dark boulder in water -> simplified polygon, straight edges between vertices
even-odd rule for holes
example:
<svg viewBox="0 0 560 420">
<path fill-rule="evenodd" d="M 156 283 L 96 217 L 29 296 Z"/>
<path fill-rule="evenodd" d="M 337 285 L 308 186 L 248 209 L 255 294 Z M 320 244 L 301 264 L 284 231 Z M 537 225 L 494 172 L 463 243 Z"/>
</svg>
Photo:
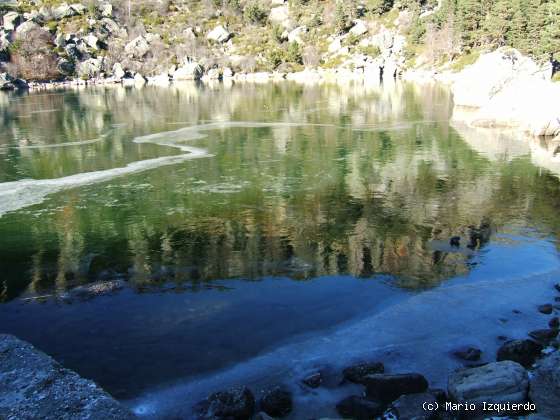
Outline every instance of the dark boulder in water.
<svg viewBox="0 0 560 420">
<path fill-rule="evenodd" d="M 532 338 L 536 341 L 544 345 L 548 345 L 553 339 L 557 337 L 559 332 L 558 329 L 540 329 L 538 330 L 530 331 L 529 336 Z"/>
<path fill-rule="evenodd" d="M 469 242 L 467 246 L 472 249 L 480 248 L 489 242 L 491 236 L 492 230 L 490 224 L 484 221 L 479 227 L 471 226 L 469 228 Z"/>
<path fill-rule="evenodd" d="M 458 358 L 467 361 L 476 361 L 480 360 L 480 359 L 482 352 L 480 349 L 473 347 L 468 346 L 470 347 L 464 347 L 457 349 L 453 351 L 453 355 Z"/>
<path fill-rule="evenodd" d="M 553 306 L 550 304 L 544 304 L 539 306 L 538 307 L 538 311 L 542 313 L 547 315 L 551 314 L 553 310 Z"/>
<path fill-rule="evenodd" d="M 497 361 L 503 361 L 508 360 L 516 362 L 527 368 L 531 366 L 534 363 L 541 353 L 543 346 L 532 340 L 526 339 L 524 340 L 512 340 L 505 343 L 498 349 L 497 356 Z"/>
<path fill-rule="evenodd" d="M 384 412 L 385 406 L 378 402 L 369 400 L 360 396 L 349 396 L 341 401 L 336 405 L 336 409 L 339 414 L 340 415 L 346 418 L 351 418 L 359 420 L 370 420 L 380 415 Z"/>
<path fill-rule="evenodd" d="M 366 398 L 386 403 L 390 403 L 394 401 L 402 395 L 426 392 L 428 388 L 428 382 L 423 375 L 415 373 L 410 373 L 406 374 L 377 374 L 369 375 L 364 378 L 364 383 L 366 386 Z"/>
<path fill-rule="evenodd" d="M 455 236 L 450 239 L 450 245 L 454 247 L 459 247 L 460 245 L 461 238 L 459 236 Z"/>
<path fill-rule="evenodd" d="M 550 328 L 554 329 L 558 329 L 560 326 L 560 319 L 557 317 L 551 318 L 548 324 Z"/>
<path fill-rule="evenodd" d="M 280 387 L 275 388 L 266 392 L 261 399 L 260 404 L 260 409 L 267 414 L 274 417 L 283 417 L 289 414 L 292 410 L 293 403 L 292 402 L 292 395 L 289 391 L 285 390 Z"/>
<path fill-rule="evenodd" d="M 345 368 L 343 372 L 344 379 L 350 382 L 361 384 L 363 384 L 363 380 L 365 376 L 372 374 L 384 373 L 384 367 L 383 363 L 379 362 L 364 362 L 366 363 L 361 363 Z"/>
<path fill-rule="evenodd" d="M 255 408 L 255 398 L 251 391 L 246 387 L 234 387 L 227 390 L 214 393 L 205 400 L 196 405 L 195 409 L 200 419 L 225 420 L 245 420 L 249 419 L 253 416 Z"/>
</svg>

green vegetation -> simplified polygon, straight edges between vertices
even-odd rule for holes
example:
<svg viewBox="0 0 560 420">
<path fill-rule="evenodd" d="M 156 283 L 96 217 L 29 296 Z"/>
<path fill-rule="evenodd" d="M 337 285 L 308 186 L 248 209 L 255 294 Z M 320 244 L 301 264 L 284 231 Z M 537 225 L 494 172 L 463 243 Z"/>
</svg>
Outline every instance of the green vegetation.
<svg viewBox="0 0 560 420">
<path fill-rule="evenodd" d="M 463 55 L 455 61 L 453 63 L 451 67 L 451 68 L 454 72 L 458 72 L 462 70 L 466 67 L 470 65 L 475 63 L 478 59 L 480 55 L 481 54 L 477 51 Z"/>
<path fill-rule="evenodd" d="M 487 50 L 503 46 L 511 46 L 541 61 L 560 58 L 560 3 L 556 0 L 497 0 L 492 2 L 485 0 L 444 0 L 441 8 L 429 16 L 421 19 L 420 15 L 423 5 L 420 0 L 409 1 L 409 8 L 415 15 L 409 33 L 409 38 L 412 43 L 434 43 L 438 53 L 452 59 L 458 54 L 483 49 Z M 445 48 L 436 44 L 446 44 Z"/>
<path fill-rule="evenodd" d="M 228 65 L 236 71 L 252 70 L 257 71 L 304 65 L 314 67 L 320 65 L 330 67 L 347 62 L 343 57 L 335 57 L 328 49 L 334 37 L 341 36 L 342 46 L 348 47 L 349 55 L 359 53 L 373 58 L 381 55 L 383 47 L 375 46 L 375 42 L 361 42 L 366 38 L 388 29 L 406 36 L 407 42 L 403 52 L 406 66 L 449 66 L 456 72 L 475 61 L 481 52 L 504 46 L 511 46 L 541 62 L 560 58 L 560 0 L 554 0 L 322 0 L 289 0 L 287 11 L 275 14 L 275 19 L 269 19 L 272 8 L 285 6 L 271 4 L 268 0 L 112 0 L 115 24 L 127 30 L 125 39 L 109 43 L 108 64 L 123 60 L 123 49 L 127 42 L 141 34 L 149 33 L 159 35 L 160 44 L 150 52 L 150 63 L 127 63 L 128 68 L 148 74 L 157 74 L 173 63 L 181 62 L 185 56 L 192 57 L 206 66 Z M 77 33 L 81 35 L 101 30 L 101 17 L 93 1 L 87 0 L 85 13 L 42 23 L 54 37 L 58 33 Z M 204 35 L 218 25 L 223 25 L 233 36 L 234 49 L 208 42 Z M 63 4 L 64 0 L 19 0 L 20 11 L 55 8 Z M 363 34 L 348 33 L 357 19 L 364 20 L 370 31 Z M 292 45 L 288 40 L 288 32 L 298 27 L 306 27 L 299 30 L 303 45 Z M 234 62 L 229 58 L 234 55 L 243 56 Z M 287 21 L 281 21 L 284 13 Z"/>
</svg>

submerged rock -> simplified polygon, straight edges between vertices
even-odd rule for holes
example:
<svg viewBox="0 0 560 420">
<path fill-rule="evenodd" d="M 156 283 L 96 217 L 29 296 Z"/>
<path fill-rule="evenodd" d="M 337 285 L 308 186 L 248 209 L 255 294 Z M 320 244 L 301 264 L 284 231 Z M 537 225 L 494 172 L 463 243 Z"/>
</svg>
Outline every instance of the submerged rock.
<svg viewBox="0 0 560 420">
<path fill-rule="evenodd" d="M 556 329 L 540 329 L 538 330 L 530 331 L 529 336 L 532 338 L 536 341 L 544 345 L 548 345 L 552 340 L 558 336 L 559 331 Z"/>
<path fill-rule="evenodd" d="M 290 392 L 279 387 L 277 387 L 265 393 L 261 399 L 260 404 L 260 409 L 267 414 L 274 417 L 283 417 L 289 414 L 292 410 L 292 395 Z"/>
<path fill-rule="evenodd" d="M 366 386 L 366 396 L 370 399 L 386 403 L 390 403 L 402 395 L 408 394 L 421 393 L 428 389 L 428 382 L 425 377 L 420 374 L 414 373 L 406 374 L 375 374 L 364 377 L 363 382 Z"/>
<path fill-rule="evenodd" d="M 510 361 L 494 362 L 481 367 L 458 370 L 450 376 L 448 382 L 448 392 L 450 397 L 454 400 L 460 402 L 479 403 L 483 402 L 492 403 L 506 402 L 521 403 L 527 401 L 528 383 L 529 385 L 527 371 L 518 363 Z"/>
<path fill-rule="evenodd" d="M 513 361 L 518 363 L 525 367 L 530 367 L 540 355 L 543 348 L 542 345 L 532 340 L 524 339 L 526 340 L 511 340 L 506 342 L 498 349 L 497 356 L 497 361 Z"/>
<path fill-rule="evenodd" d="M 364 379 L 367 375 L 383 373 L 384 371 L 384 365 L 379 362 L 364 362 L 366 363 L 361 363 L 345 368 L 342 373 L 345 380 L 355 383 L 362 384 Z"/>
<path fill-rule="evenodd" d="M 311 388 L 315 388 L 319 387 L 322 383 L 323 379 L 322 374 L 321 372 L 316 372 L 309 375 L 302 380 L 302 383 Z"/>
<path fill-rule="evenodd" d="M 530 388 L 530 394 L 531 400 L 537 405 L 539 414 L 556 418 L 560 415 L 560 352 L 556 352 L 541 360 L 531 379 Z"/>
<path fill-rule="evenodd" d="M 391 414 L 396 418 L 406 420 L 410 419 L 419 420 L 428 420 L 437 418 L 437 411 L 431 411 L 425 410 L 425 404 L 429 404 L 433 407 L 437 406 L 438 402 L 435 397 L 435 396 L 430 393 L 419 393 L 415 394 L 410 394 L 401 396 L 395 401 L 391 405 L 389 412 Z"/>
<path fill-rule="evenodd" d="M 554 329 L 558 329 L 560 326 L 560 319 L 559 317 L 555 317 L 551 319 L 550 320 L 548 324 L 550 328 Z"/>
<path fill-rule="evenodd" d="M 247 420 L 253 415 L 255 407 L 255 398 L 251 391 L 246 387 L 236 387 L 223 391 L 217 392 L 211 395 L 205 400 L 198 404 L 195 408 L 201 419 L 240 420 Z"/>
<path fill-rule="evenodd" d="M 126 284 L 123 280 L 112 280 L 108 281 L 103 281 L 90 284 L 89 285 L 79 286 L 61 295 L 60 297 L 64 302 L 71 303 L 76 300 L 82 300 L 80 301 L 89 300 L 101 296 L 114 293 L 124 288 Z"/>
<path fill-rule="evenodd" d="M 552 304 L 545 304 L 538 306 L 538 311 L 544 314 L 548 315 L 552 314 L 553 308 Z"/>
<path fill-rule="evenodd" d="M 459 247 L 460 245 L 461 238 L 459 236 L 455 236 L 450 239 L 450 245 L 455 247 Z"/>
<path fill-rule="evenodd" d="M 336 407 L 337 412 L 342 416 L 360 420 L 369 420 L 382 414 L 385 408 L 384 405 L 378 402 L 369 400 L 360 396 L 351 396 L 344 399 L 337 404 Z"/>
<path fill-rule="evenodd" d="M 9 335 L 0 335 L 0 419 L 24 419 L 69 420 L 79 419 L 102 420 L 131 419 L 135 417 L 128 410 L 100 388 L 92 381 L 82 378 L 78 374 L 63 367 L 50 357 L 36 349 L 30 344 Z"/>
<path fill-rule="evenodd" d="M 453 355 L 460 359 L 468 361 L 476 361 L 480 360 L 480 359 L 482 352 L 480 349 L 473 347 L 463 347 L 453 351 Z"/>
</svg>

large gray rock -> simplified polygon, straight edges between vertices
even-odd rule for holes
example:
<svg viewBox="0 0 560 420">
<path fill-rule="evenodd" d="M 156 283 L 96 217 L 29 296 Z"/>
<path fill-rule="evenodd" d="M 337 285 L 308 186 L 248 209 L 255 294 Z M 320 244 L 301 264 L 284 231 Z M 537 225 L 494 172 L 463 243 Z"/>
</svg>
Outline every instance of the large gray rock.
<svg viewBox="0 0 560 420">
<path fill-rule="evenodd" d="M 14 90 L 15 88 L 14 84 L 13 83 L 14 78 L 7 73 L 0 73 L 0 91 L 3 90 Z"/>
<path fill-rule="evenodd" d="M 362 20 L 359 19 L 354 22 L 354 26 L 349 31 L 352 35 L 357 36 L 361 36 L 367 33 L 368 32 L 368 28 L 366 23 Z"/>
<path fill-rule="evenodd" d="M 481 108 L 473 120 L 472 125 L 511 128 L 518 128 L 534 136 L 555 136 L 560 134 L 560 85 L 534 76 L 517 78 L 505 86 L 487 103 Z"/>
<path fill-rule="evenodd" d="M 493 52 L 482 55 L 476 62 L 458 74 L 452 88 L 455 106 L 473 108 L 477 111 L 467 114 L 454 111 L 454 119 L 463 120 L 472 126 L 483 127 L 513 128 L 537 136 L 555 136 L 560 134 L 560 86 L 550 81 L 549 73 L 539 67 L 533 60 L 510 48 L 501 48 Z"/>
<path fill-rule="evenodd" d="M 70 17 L 77 15 L 77 14 L 76 10 L 66 3 L 62 3 L 61 5 L 57 7 L 52 10 L 53 17 L 57 20 Z"/>
<path fill-rule="evenodd" d="M 70 5 L 70 7 L 76 14 L 81 15 L 85 14 L 87 10 L 87 7 L 84 5 L 80 3 L 74 3 Z"/>
<path fill-rule="evenodd" d="M 13 77 L 7 73 L 0 73 L 0 91 L 5 90 L 14 90 L 27 89 L 28 87 L 27 82 L 21 79 L 17 79 Z"/>
<path fill-rule="evenodd" d="M 145 56 L 148 52 L 150 48 L 148 41 L 142 36 L 138 36 L 130 42 L 125 46 L 125 52 L 129 55 L 136 58 L 141 58 Z"/>
<path fill-rule="evenodd" d="M 226 42 L 231 38 L 232 34 L 223 27 L 222 25 L 218 25 L 211 31 L 207 34 L 206 38 L 209 40 L 220 43 L 224 43 Z"/>
<path fill-rule="evenodd" d="M 540 355 L 543 349 L 542 345 L 532 340 L 524 339 L 526 340 L 511 340 L 506 342 L 498 349 L 496 358 L 498 362 L 508 360 L 516 362 L 527 368 L 531 366 Z"/>
<path fill-rule="evenodd" d="M 9 39 L 8 33 L 2 30 L 0 30 L 0 61 L 8 61 L 9 57 L 9 48 L 11 44 L 11 43 Z"/>
<path fill-rule="evenodd" d="M 201 78 L 203 74 L 203 69 L 201 65 L 196 62 L 186 60 L 182 66 L 178 67 L 175 71 L 172 76 L 174 80 L 197 80 Z"/>
<path fill-rule="evenodd" d="M 5 30 L 11 31 L 15 30 L 18 25 L 22 22 L 22 18 L 20 14 L 12 11 L 13 12 L 9 12 L 3 16 L 3 26 Z"/>
<path fill-rule="evenodd" d="M 288 33 L 287 37 L 289 42 L 295 42 L 300 45 L 304 44 L 303 38 L 302 37 L 308 32 L 308 28 L 305 26 L 299 26 Z"/>
<path fill-rule="evenodd" d="M 126 74 L 126 73 L 121 64 L 122 63 L 114 63 L 112 71 L 115 78 L 115 79 L 120 80 L 124 78 Z"/>
<path fill-rule="evenodd" d="M 290 18 L 288 5 L 282 5 L 278 7 L 273 7 L 271 10 L 268 18 L 271 23 L 282 26 L 286 29 L 290 27 Z"/>
<path fill-rule="evenodd" d="M 65 59 L 66 58 L 60 58 L 57 63 L 57 67 L 60 73 L 66 76 L 72 75 L 74 73 L 75 69 L 75 64 L 73 61 Z"/>
<path fill-rule="evenodd" d="M 85 79 L 93 78 L 99 75 L 103 68 L 103 59 L 91 58 L 80 63 L 78 71 L 79 76 Z"/>
<path fill-rule="evenodd" d="M 103 17 L 107 17 L 108 18 L 112 17 L 113 13 L 113 8 L 112 4 L 107 2 L 103 2 L 98 6 L 100 12 Z"/>
<path fill-rule="evenodd" d="M 522 403 L 527 401 L 528 388 L 528 375 L 526 370 L 522 366 L 515 362 L 509 361 L 502 361 L 489 364 L 481 367 L 464 369 L 457 371 L 450 376 L 448 382 L 448 392 L 450 397 L 454 400 L 460 402 L 479 403 L 483 402 L 494 403 L 502 403 L 506 402 L 517 403 Z"/>
<path fill-rule="evenodd" d="M 29 419 L 59 420 L 82 419 L 96 420 L 129 419 L 135 418 L 130 412 L 93 382 L 82 378 L 74 372 L 64 368 L 50 357 L 36 349 L 30 344 L 9 335 L 0 335 L 0 419 Z"/>
<path fill-rule="evenodd" d="M 217 392 L 211 395 L 205 400 L 199 403 L 195 408 L 199 415 L 199 419 L 226 420 L 239 420 L 251 418 L 254 412 L 255 406 L 255 398 L 251 391 L 245 387 L 236 387 L 223 391 Z"/>
<path fill-rule="evenodd" d="M 452 87 L 455 105 L 471 107 L 482 107 L 506 85 L 516 79 L 520 77 L 530 76 L 538 73 L 539 67 L 532 59 L 524 56 L 516 50 L 509 48 L 502 48 L 492 52 L 481 56 L 473 65 L 469 66 L 459 73 Z"/>
<path fill-rule="evenodd" d="M 532 401 L 536 404 L 539 414 L 550 416 L 557 419 L 560 415 L 560 353 L 558 351 L 541 360 L 531 379 L 530 388 L 530 396 Z"/>
<path fill-rule="evenodd" d="M 26 21 L 17 27 L 16 31 L 15 31 L 18 36 L 22 37 L 26 35 L 30 32 L 36 30 L 43 30 L 38 24 L 32 21 Z"/>
</svg>

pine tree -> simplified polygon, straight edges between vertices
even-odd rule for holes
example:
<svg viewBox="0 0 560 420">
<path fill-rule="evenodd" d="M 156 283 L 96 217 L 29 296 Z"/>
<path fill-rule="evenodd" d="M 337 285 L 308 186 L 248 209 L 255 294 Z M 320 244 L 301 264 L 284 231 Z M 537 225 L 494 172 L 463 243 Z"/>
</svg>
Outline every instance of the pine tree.
<svg viewBox="0 0 560 420">
<path fill-rule="evenodd" d="M 489 12 L 486 17 L 483 27 L 484 34 L 487 39 L 489 44 L 495 47 L 506 45 L 508 35 L 511 29 L 514 9 L 512 7 L 511 0 L 496 0 L 493 4 Z"/>
<path fill-rule="evenodd" d="M 476 45 L 480 35 L 479 31 L 484 15 L 484 11 L 483 0 L 459 0 L 457 3 L 457 11 L 461 28 L 461 34 L 465 46 L 472 47 Z"/>
</svg>

